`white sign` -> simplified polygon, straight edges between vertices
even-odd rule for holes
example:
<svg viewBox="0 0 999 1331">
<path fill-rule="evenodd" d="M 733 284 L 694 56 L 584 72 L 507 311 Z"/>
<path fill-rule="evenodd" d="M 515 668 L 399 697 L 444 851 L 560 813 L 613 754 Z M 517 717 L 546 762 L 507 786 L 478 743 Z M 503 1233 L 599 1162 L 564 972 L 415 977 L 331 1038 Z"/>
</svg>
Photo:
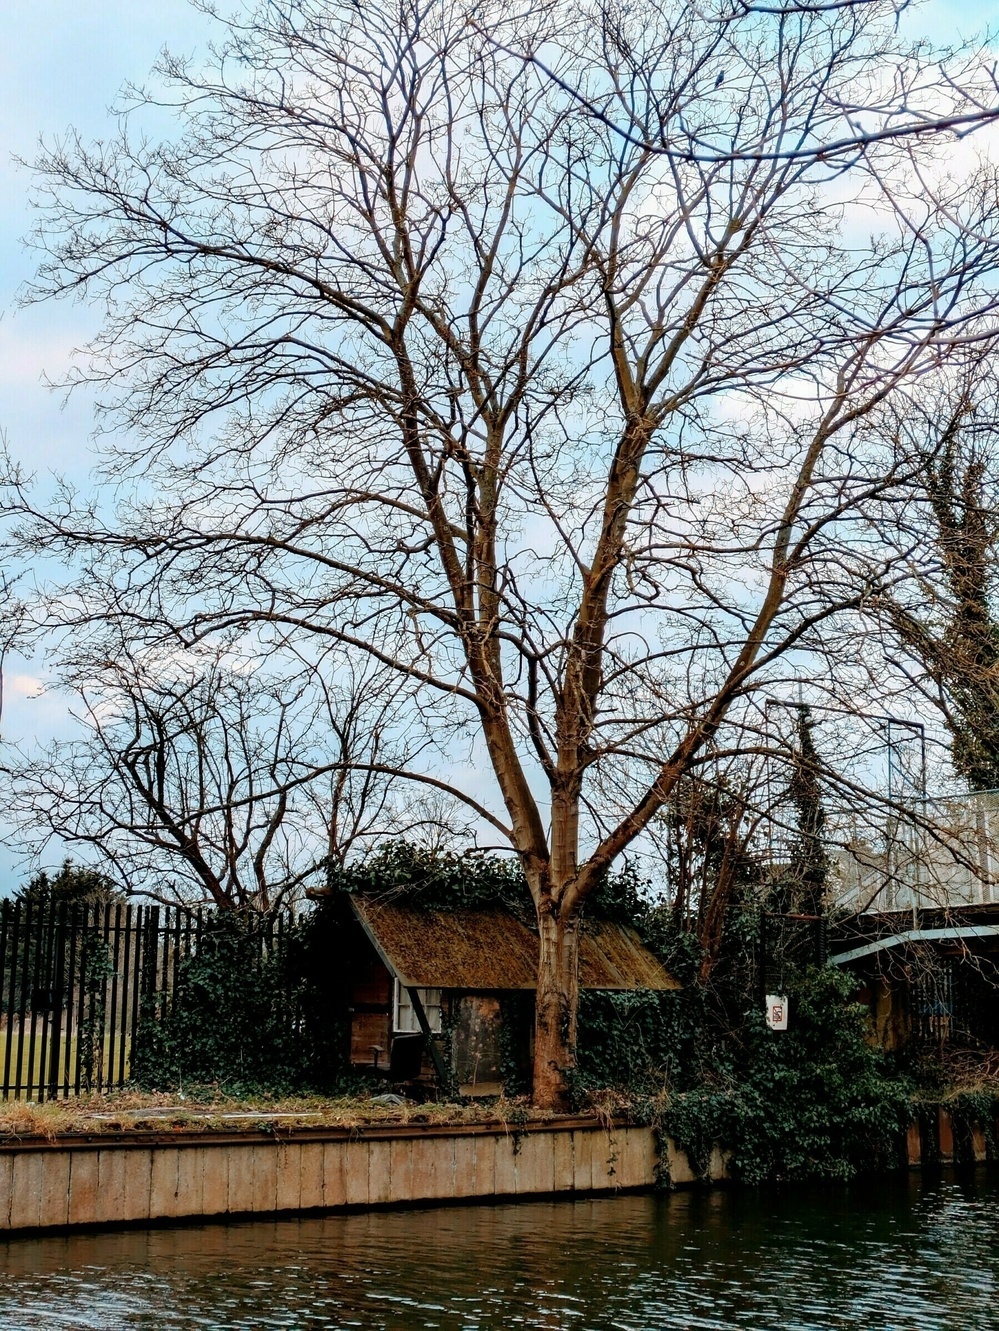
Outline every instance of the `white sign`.
<svg viewBox="0 0 999 1331">
<path fill-rule="evenodd" d="M 774 1030 L 783 1031 L 788 1029 L 788 999 L 786 995 L 766 995 L 766 1018 L 768 1026 Z"/>
</svg>

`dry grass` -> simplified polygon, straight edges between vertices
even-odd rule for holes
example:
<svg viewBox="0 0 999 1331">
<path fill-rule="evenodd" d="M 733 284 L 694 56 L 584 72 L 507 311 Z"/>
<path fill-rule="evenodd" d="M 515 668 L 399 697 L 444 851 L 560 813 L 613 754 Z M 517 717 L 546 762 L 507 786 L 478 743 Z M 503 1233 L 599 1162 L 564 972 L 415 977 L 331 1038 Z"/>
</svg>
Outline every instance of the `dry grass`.
<svg viewBox="0 0 999 1331">
<path fill-rule="evenodd" d="M 999 1051 L 992 1050 L 987 1052 L 949 1051 L 942 1063 L 944 1077 L 953 1087 L 952 1095 L 978 1091 L 999 1091 Z"/>
<path fill-rule="evenodd" d="M 523 1101 L 500 1099 L 482 1103 L 449 1104 L 404 1102 L 401 1106 L 378 1103 L 374 1097 L 321 1098 L 317 1097 L 235 1099 L 221 1094 L 153 1094 L 126 1091 L 105 1095 L 90 1095 L 42 1104 L 23 1102 L 0 1103 L 0 1140 L 90 1134 L 118 1134 L 125 1130 L 142 1132 L 291 1131 L 301 1128 L 329 1127 L 354 1128 L 382 1124 L 426 1124 L 453 1125 L 501 1122 L 513 1129 L 531 1121 L 547 1121 L 554 1116 L 530 1108 Z"/>
</svg>

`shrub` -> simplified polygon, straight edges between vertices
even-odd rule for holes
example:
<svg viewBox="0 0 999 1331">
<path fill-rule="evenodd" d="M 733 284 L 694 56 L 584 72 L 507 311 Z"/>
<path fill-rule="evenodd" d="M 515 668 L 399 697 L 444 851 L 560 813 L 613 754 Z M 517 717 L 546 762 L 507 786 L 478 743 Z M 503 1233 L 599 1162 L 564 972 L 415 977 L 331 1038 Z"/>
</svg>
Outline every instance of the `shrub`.
<svg viewBox="0 0 999 1331">
<path fill-rule="evenodd" d="M 849 1178 L 858 1172 L 897 1163 L 900 1138 L 911 1117 L 912 1086 L 869 1044 L 864 1008 L 851 1002 L 853 980 L 835 969 L 808 967 L 789 983 L 790 1020 L 787 1032 L 770 1031 L 758 1006 L 747 1015 L 741 1051 L 723 1060 L 716 1083 L 677 1094 L 661 1117 L 661 1129 L 687 1151 L 695 1168 L 703 1173 L 715 1141 L 730 1150 L 733 1176 L 754 1184 L 766 1179 Z"/>
</svg>

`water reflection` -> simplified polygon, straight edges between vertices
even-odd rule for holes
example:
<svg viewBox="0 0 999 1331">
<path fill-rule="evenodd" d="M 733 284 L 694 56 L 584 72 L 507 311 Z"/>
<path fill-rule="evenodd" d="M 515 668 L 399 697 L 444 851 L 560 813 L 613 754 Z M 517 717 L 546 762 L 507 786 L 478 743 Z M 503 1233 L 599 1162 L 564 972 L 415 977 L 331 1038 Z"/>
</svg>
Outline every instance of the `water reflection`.
<svg viewBox="0 0 999 1331">
<path fill-rule="evenodd" d="M 924 1186 L 916 1177 L 838 1189 L 759 1194 L 729 1192 L 356 1215 L 304 1220 L 15 1240 L 0 1246 L 0 1328 L 4 1331 L 152 1331 L 324 1331 L 343 1328 L 478 1331 L 523 1327 L 531 1331 L 662 1331 L 691 1328 L 800 1331 L 850 1327 L 852 1331 L 992 1331 L 999 1327 L 999 1179 L 979 1177 Z"/>
</svg>

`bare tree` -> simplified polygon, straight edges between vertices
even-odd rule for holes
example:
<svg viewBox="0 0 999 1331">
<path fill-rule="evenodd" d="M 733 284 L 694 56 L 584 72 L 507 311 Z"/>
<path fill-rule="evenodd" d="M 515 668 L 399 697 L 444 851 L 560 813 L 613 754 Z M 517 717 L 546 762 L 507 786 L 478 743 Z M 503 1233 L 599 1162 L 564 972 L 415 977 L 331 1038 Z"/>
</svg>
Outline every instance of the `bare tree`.
<svg viewBox="0 0 999 1331">
<path fill-rule="evenodd" d="M 28 515 L 20 536 L 29 553 L 69 551 L 91 572 L 128 586 L 134 632 L 168 616 L 186 642 L 251 629 L 263 640 L 337 644 L 419 686 L 419 723 L 433 742 L 407 774 L 449 788 L 520 856 L 537 908 L 540 943 L 534 1093 L 539 1104 L 561 1104 L 574 1057 L 580 912 L 614 860 L 652 827 L 681 781 L 742 745 L 757 692 L 806 673 L 818 689 L 848 694 L 860 677 L 866 605 L 898 572 L 897 552 L 871 536 L 871 506 L 912 486 L 919 459 L 887 448 L 864 424 L 877 405 L 937 372 L 963 341 L 992 338 L 997 225 L 996 174 L 985 164 L 958 179 L 939 165 L 945 142 L 992 115 L 989 75 L 971 58 L 936 67 L 900 42 L 891 3 L 775 6 L 657 0 L 635 9 L 568 4 L 486 11 L 448 0 L 333 6 L 326 0 L 285 0 L 231 23 L 207 73 L 173 59 L 162 67 L 185 132 L 160 146 L 127 129 L 106 145 L 69 141 L 43 157 L 47 210 L 38 293 L 103 298 L 108 320 L 78 378 L 104 385 L 109 474 L 142 478 L 112 524 L 70 506 Z M 455 755 L 469 749 L 493 782 L 480 790 L 450 776 Z"/>
<path fill-rule="evenodd" d="M 427 821 L 417 809 L 400 817 L 388 764 L 399 757 L 395 719 L 399 691 L 369 671 L 366 678 L 347 668 L 332 680 L 301 668 L 297 676 L 275 674 L 275 665 L 240 661 L 233 651 L 135 653 L 119 640 L 101 657 L 90 650 L 61 663 L 62 688 L 79 707 L 80 737 L 8 757 L 3 774 L 5 802 L 18 844 L 40 858 L 51 844 L 89 847 L 128 892 L 161 900 L 265 912 L 300 899 L 306 887 L 324 882 L 327 869 L 394 833 L 399 835 Z"/>
<path fill-rule="evenodd" d="M 758 835 L 768 813 L 759 798 L 763 792 L 758 776 L 737 760 L 721 771 L 700 770 L 677 784 L 662 817 L 657 842 L 667 864 L 667 903 L 678 925 L 697 940 L 701 953 L 699 972 L 701 983 L 709 981 L 722 953 L 726 925 L 734 904 L 763 904 L 768 859 L 761 853 L 766 841 Z"/>
</svg>

